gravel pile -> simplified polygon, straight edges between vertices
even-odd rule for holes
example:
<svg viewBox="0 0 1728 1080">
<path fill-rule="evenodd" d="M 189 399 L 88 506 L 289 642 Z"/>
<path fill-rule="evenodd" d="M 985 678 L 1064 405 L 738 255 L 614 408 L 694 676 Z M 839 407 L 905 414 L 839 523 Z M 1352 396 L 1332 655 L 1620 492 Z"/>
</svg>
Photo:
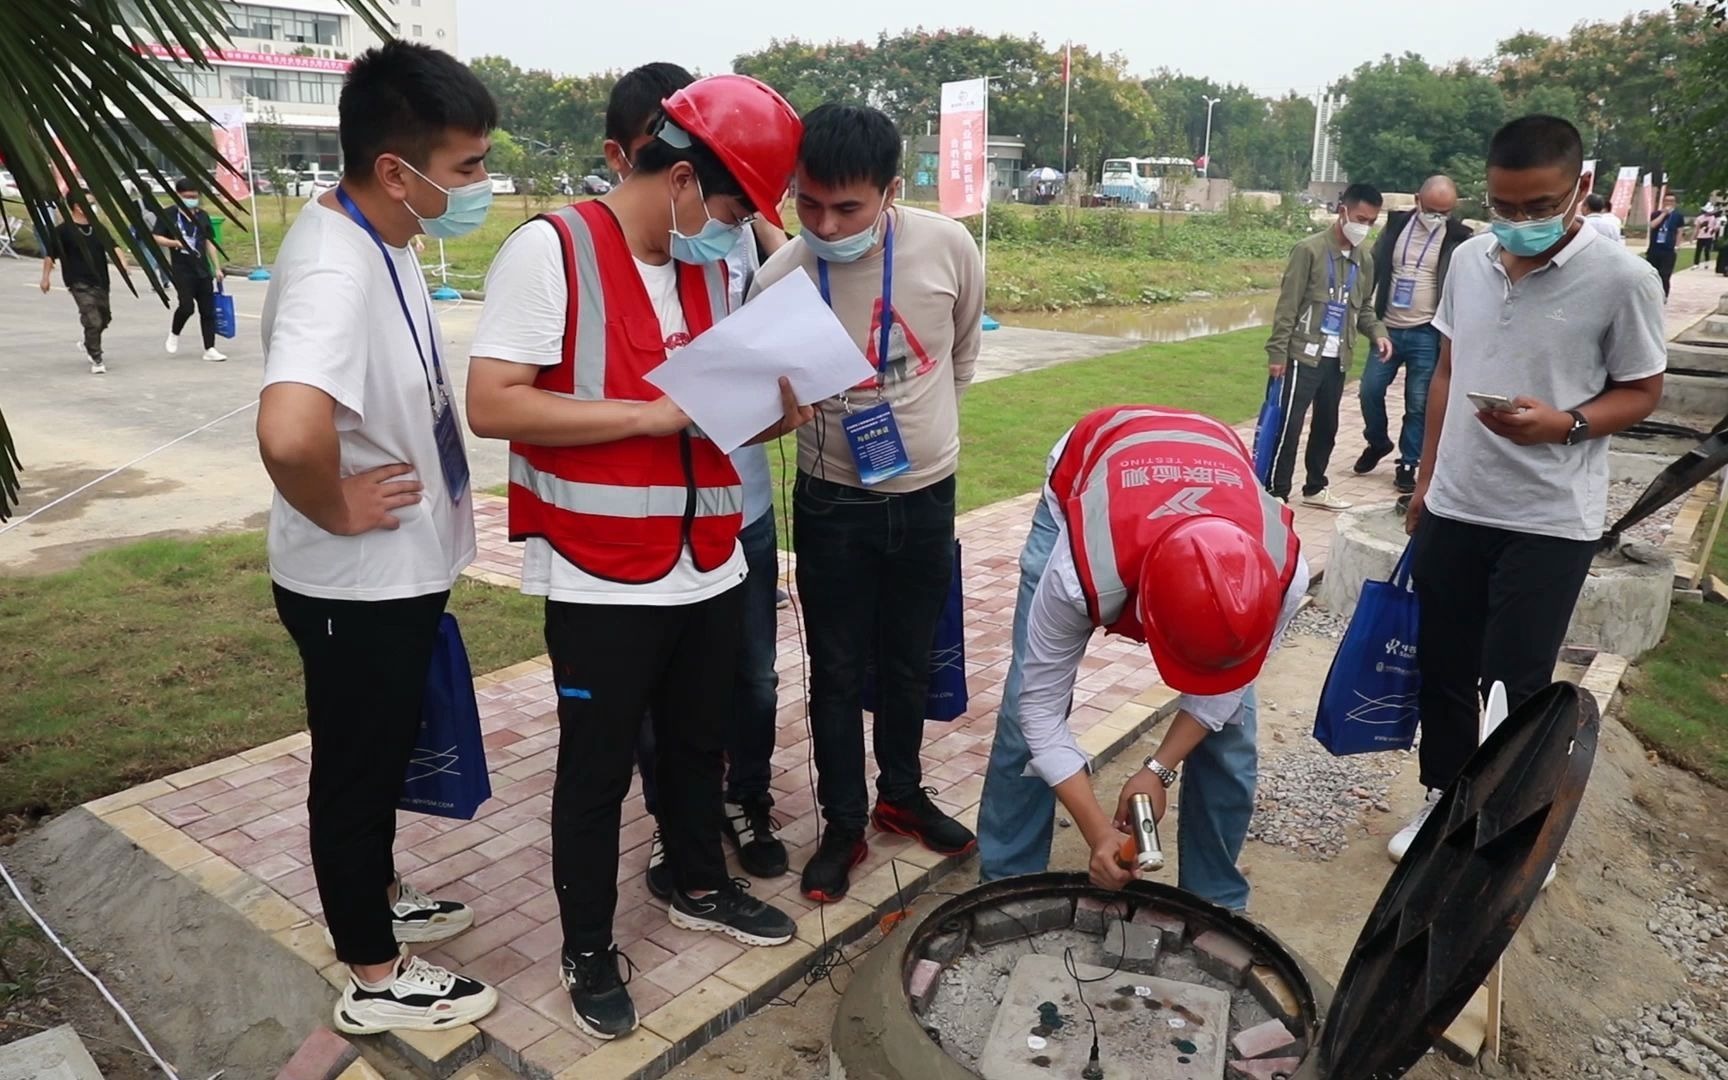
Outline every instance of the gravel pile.
<svg viewBox="0 0 1728 1080">
<path fill-rule="evenodd" d="M 1684 496 L 1674 500 L 1621 535 L 1623 539 L 1658 545 L 1664 543 L 1672 529 L 1672 523 L 1687 500 Z M 1647 485 L 1625 481 L 1616 481 L 1609 483 L 1607 497 L 1607 524 L 1613 524 L 1634 504 Z"/>
<path fill-rule="evenodd" d="M 1292 619 L 1288 629 L 1290 633 L 1332 640 L 1341 640 L 1348 626 L 1348 618 L 1311 602 Z"/>
<path fill-rule="evenodd" d="M 1676 1074 L 1714 1080 L 1728 1076 L 1728 1033 L 1719 1008 L 1704 1007 L 1688 996 L 1668 1004 L 1642 1008 L 1635 1019 L 1609 1022 L 1605 1035 L 1594 1037 L 1592 1048 L 1594 1052 L 1580 1063 L 1581 1074 L 1606 1080 L 1660 1080 Z M 1656 1069 L 1657 1062 L 1664 1062 L 1662 1070 Z"/>
<path fill-rule="evenodd" d="M 1728 908 L 1713 904 L 1702 895 L 1703 890 L 1694 886 L 1675 889 L 1658 901 L 1655 915 L 1647 923 L 1647 928 L 1658 940 L 1669 955 L 1684 968 L 1691 977 L 1706 987 L 1728 991 Z"/>
<path fill-rule="evenodd" d="M 1324 862 L 1343 852 L 1362 817 L 1369 812 L 1390 813 L 1388 786 L 1404 761 L 1403 753 L 1382 753 L 1334 757 L 1312 740 L 1302 736 L 1294 745 L 1262 744 L 1255 813 L 1249 827 L 1248 838 Z M 1303 710 L 1291 709 L 1284 714 L 1299 720 L 1307 718 Z M 1275 713 L 1280 708 L 1274 702 L 1262 702 L 1262 708 Z"/>
</svg>

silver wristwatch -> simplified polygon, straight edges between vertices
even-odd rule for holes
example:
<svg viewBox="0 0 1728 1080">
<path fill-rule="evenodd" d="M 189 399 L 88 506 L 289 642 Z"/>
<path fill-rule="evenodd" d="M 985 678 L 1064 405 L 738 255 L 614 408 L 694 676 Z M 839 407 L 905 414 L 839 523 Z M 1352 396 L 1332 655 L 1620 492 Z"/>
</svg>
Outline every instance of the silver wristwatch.
<svg viewBox="0 0 1728 1080">
<path fill-rule="evenodd" d="M 1167 789 L 1174 787 L 1178 781 L 1178 772 L 1160 764 L 1152 755 L 1145 758 L 1144 767 L 1160 780 Z"/>
</svg>

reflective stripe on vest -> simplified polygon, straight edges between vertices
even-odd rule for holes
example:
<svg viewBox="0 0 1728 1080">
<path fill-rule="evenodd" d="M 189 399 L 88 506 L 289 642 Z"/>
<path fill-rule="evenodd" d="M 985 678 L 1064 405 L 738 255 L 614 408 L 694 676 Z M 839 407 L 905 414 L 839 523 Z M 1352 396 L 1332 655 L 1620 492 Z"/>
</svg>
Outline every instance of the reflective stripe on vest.
<svg viewBox="0 0 1728 1080">
<path fill-rule="evenodd" d="M 686 513 L 690 494 L 686 487 L 666 486 L 630 487 L 571 481 L 537 470 L 522 456 L 512 455 L 509 462 L 509 482 L 527 489 L 543 502 L 565 511 L 595 516 L 624 518 L 679 517 Z M 700 488 L 696 491 L 695 517 L 712 517 L 743 513 L 743 489 L 741 484 L 724 487 Z"/>
</svg>

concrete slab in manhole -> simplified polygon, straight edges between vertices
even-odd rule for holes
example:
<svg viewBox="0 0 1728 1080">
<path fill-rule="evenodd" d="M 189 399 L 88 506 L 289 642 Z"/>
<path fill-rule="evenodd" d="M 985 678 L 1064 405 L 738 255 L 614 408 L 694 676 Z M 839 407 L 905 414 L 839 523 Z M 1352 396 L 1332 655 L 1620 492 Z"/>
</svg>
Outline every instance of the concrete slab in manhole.
<svg viewBox="0 0 1728 1080">
<path fill-rule="evenodd" d="M 1091 1017 L 1096 1019 L 1100 1061 L 1105 1076 L 1154 1076 L 1171 1080 L 1219 1080 L 1224 1073 L 1231 995 L 1205 986 L 1076 963 L 1072 975 L 1062 957 L 1030 954 L 1017 961 L 978 1068 L 983 1080 L 1050 1080 L 1054 1077 L 1078 1077 L 1087 1065 L 1093 1038 Z"/>
</svg>

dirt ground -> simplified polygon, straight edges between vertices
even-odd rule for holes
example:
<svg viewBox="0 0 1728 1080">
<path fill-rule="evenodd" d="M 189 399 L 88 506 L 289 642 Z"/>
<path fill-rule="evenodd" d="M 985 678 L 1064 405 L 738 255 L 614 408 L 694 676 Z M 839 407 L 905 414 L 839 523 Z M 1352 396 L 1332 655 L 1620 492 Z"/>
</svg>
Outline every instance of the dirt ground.
<svg viewBox="0 0 1728 1080">
<path fill-rule="evenodd" d="M 1633 1016 L 1640 1006 L 1671 1000 L 1688 990 L 1685 978 L 1645 927 L 1656 899 L 1679 883 L 1657 865 L 1673 859 L 1719 896 L 1728 890 L 1728 794 L 1654 760 L 1615 719 L 1606 719 L 1590 786 L 1555 882 L 1535 908 L 1512 945 L 1505 967 L 1504 1065 L 1479 1072 L 1553 1080 L 1578 1076 L 1578 1061 L 1609 1019 Z M 1255 887 L 1250 912 L 1331 980 L 1339 976 L 1366 916 L 1392 869 L 1384 845 L 1422 798 L 1412 754 L 1393 783 L 1390 813 L 1369 812 L 1353 826 L 1349 847 L 1329 862 L 1306 859 L 1281 848 L 1250 842 L 1241 861 Z M 710 1044 L 669 1075 L 674 1080 L 731 1080 L 736 1077 L 823 1080 L 828 1076 L 828 1039 L 839 996 L 825 982 L 787 994 L 796 1005 L 760 1012 Z M 1274 657 L 1259 685 L 1261 698 L 1292 706 L 1261 712 L 1260 734 L 1263 756 L 1285 741 L 1310 738 L 1312 708 L 1335 643 L 1296 636 Z M 1094 786 L 1107 805 L 1162 735 L 1156 729 L 1099 772 Z M 1059 828 L 1052 867 L 1080 868 L 1087 856 L 1077 829 Z M 1433 1054 L 1409 1076 L 1429 1080 L 1480 1075 Z M 975 864 L 955 872 L 938 888 L 959 891 L 976 879 Z M 843 992 L 848 976 L 843 969 L 834 978 Z M 1161 827 L 1165 837 L 1173 836 L 1174 818 Z M 1174 881 L 1176 859 L 1161 873 Z M 861 955 L 869 941 L 847 951 Z"/>
</svg>

